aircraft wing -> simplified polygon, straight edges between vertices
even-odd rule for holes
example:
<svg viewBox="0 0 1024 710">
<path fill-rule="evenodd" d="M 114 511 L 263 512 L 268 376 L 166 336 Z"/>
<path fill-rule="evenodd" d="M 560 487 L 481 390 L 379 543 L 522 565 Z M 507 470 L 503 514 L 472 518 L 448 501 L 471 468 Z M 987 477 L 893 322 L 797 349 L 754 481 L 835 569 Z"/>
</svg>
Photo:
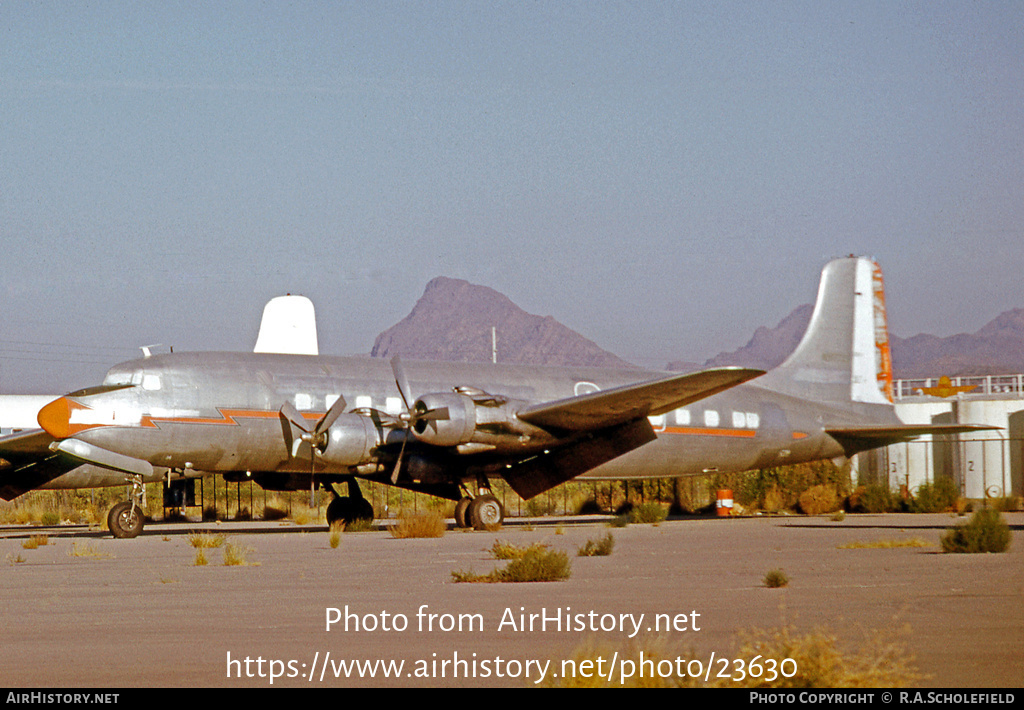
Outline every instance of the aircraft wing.
<svg viewBox="0 0 1024 710">
<path fill-rule="evenodd" d="M 648 416 L 656 416 L 708 397 L 764 374 L 762 370 L 733 367 L 724 367 L 665 377 L 651 381 L 609 389 L 531 406 L 519 411 L 517 415 L 519 419 L 540 427 L 572 431 L 585 431 L 603 429 Z"/>
<path fill-rule="evenodd" d="M 0 438 L 0 497 L 6 500 L 11 500 L 50 481 L 79 466 L 81 462 L 75 462 L 66 457 L 57 455 L 50 451 L 49 446 L 54 440 L 52 436 L 40 429 L 34 429 Z"/>
</svg>

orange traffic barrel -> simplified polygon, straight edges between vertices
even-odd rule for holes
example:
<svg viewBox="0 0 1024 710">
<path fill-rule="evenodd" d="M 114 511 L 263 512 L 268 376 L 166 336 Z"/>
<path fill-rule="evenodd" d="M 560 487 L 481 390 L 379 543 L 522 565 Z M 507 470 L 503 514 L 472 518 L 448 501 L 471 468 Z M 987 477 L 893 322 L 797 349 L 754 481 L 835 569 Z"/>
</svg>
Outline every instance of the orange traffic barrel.
<svg viewBox="0 0 1024 710">
<path fill-rule="evenodd" d="M 733 491 L 726 489 L 719 489 L 717 492 L 716 509 L 717 515 L 721 517 L 730 516 L 733 508 Z"/>
</svg>

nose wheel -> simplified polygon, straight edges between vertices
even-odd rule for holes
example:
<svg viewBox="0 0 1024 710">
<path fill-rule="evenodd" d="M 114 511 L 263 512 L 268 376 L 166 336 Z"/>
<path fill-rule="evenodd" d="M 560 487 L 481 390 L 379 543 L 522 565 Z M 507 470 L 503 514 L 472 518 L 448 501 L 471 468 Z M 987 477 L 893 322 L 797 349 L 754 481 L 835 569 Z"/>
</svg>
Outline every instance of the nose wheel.
<svg viewBox="0 0 1024 710">
<path fill-rule="evenodd" d="M 114 537 L 124 539 L 137 537 L 141 532 L 144 524 L 145 490 L 141 476 L 133 475 L 128 477 L 132 485 L 131 500 L 122 502 L 113 506 L 109 512 L 107 520 L 108 528 Z"/>
</svg>

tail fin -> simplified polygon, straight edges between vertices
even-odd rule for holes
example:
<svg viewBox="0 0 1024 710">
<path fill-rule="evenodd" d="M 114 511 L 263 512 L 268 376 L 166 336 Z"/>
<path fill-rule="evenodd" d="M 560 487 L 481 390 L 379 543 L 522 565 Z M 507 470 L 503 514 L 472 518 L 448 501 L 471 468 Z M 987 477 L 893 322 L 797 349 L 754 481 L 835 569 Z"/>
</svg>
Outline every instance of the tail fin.
<svg viewBox="0 0 1024 710">
<path fill-rule="evenodd" d="M 285 296 L 275 297 L 266 304 L 254 352 L 311 355 L 318 355 L 318 345 L 314 305 L 308 298 L 290 294 Z"/>
<path fill-rule="evenodd" d="M 849 257 L 830 261 L 823 270 L 816 304 L 806 331 L 795 351 L 778 367 L 761 378 L 759 384 L 770 389 L 825 403 L 846 404 L 857 402 L 872 404 L 891 404 L 893 400 L 893 381 L 881 267 L 867 258 Z"/>
</svg>

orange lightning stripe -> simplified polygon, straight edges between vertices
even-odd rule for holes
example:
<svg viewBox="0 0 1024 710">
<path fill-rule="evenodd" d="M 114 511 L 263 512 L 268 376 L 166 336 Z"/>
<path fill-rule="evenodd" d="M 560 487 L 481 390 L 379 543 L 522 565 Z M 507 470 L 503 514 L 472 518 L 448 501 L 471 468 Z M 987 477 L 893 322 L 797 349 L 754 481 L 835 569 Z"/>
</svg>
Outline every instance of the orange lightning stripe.
<svg viewBox="0 0 1024 710">
<path fill-rule="evenodd" d="M 276 419 L 280 416 L 278 411 L 227 409 L 216 408 L 221 415 L 221 418 L 183 417 L 155 417 L 148 415 L 142 417 L 140 426 L 146 428 L 159 428 L 157 423 L 172 423 L 195 424 L 222 426 L 242 426 L 238 419 Z M 303 418 L 316 421 L 323 417 L 324 413 L 302 412 Z"/>
</svg>

